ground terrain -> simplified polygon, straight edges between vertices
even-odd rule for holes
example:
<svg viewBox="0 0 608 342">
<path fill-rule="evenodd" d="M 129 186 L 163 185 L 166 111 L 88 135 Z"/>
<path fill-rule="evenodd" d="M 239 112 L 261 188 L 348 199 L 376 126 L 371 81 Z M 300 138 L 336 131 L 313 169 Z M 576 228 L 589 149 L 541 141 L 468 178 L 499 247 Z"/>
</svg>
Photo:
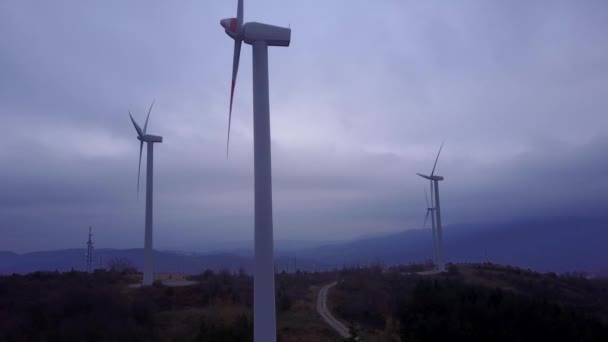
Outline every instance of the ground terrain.
<svg viewBox="0 0 608 342">
<path fill-rule="evenodd" d="M 473 341 L 539 341 L 608 341 L 608 280 L 577 274 L 538 273 L 530 270 L 486 263 L 450 265 L 445 274 L 421 275 L 430 265 L 415 264 L 388 268 L 378 264 L 363 268 L 346 268 L 333 272 L 315 272 L 279 273 L 275 278 L 278 341 L 340 341 L 344 340 L 321 317 L 316 310 L 318 292 L 323 286 L 337 282 L 327 293 L 328 307 L 332 315 L 348 326 L 350 332 L 366 341 L 427 341 L 451 339 Z M 209 271 L 187 278 L 195 284 L 173 288 L 158 281 L 151 287 L 133 287 L 142 277 L 132 269 L 120 271 L 97 271 L 92 274 L 81 272 L 36 272 L 25 275 L 0 276 L 0 341 L 252 341 L 252 277 L 245 272 Z"/>
<path fill-rule="evenodd" d="M 138 281 L 140 275 L 116 272 L 99 271 L 93 274 L 81 272 L 37 272 L 25 275 L 0 276 L 0 341 L 218 341 L 252 341 L 252 277 L 243 272 L 237 273 L 207 271 L 191 278 L 197 284 L 183 287 L 168 287 L 157 281 L 152 287 L 134 288 L 129 286 Z M 276 279 L 277 297 L 277 321 L 278 337 L 280 341 L 340 341 L 339 336 L 324 323 L 316 311 L 316 296 L 319 286 L 337 275 L 328 273 L 317 274 L 298 273 L 294 274 L 278 274 Z"/>
<path fill-rule="evenodd" d="M 336 317 L 353 325 L 364 341 L 428 341 L 452 339 L 467 341 L 538 341 L 542 340 L 559 341 L 608 341 L 608 279 L 590 279 L 581 274 L 569 274 L 539 273 L 529 270 L 486 263 L 449 265 L 447 273 L 432 275 L 419 275 L 419 265 L 384 268 L 380 266 L 342 271 L 339 282 L 329 294 L 329 306 Z"/>
</svg>

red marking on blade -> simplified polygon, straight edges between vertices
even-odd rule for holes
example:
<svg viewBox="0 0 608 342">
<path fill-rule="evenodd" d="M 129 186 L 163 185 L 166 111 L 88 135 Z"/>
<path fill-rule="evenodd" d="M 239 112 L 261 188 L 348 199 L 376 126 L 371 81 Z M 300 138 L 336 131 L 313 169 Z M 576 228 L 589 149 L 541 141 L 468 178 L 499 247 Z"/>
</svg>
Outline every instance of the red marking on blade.
<svg viewBox="0 0 608 342">
<path fill-rule="evenodd" d="M 237 20 L 232 18 L 231 23 L 230 29 L 231 31 L 236 33 L 237 29 Z"/>
</svg>

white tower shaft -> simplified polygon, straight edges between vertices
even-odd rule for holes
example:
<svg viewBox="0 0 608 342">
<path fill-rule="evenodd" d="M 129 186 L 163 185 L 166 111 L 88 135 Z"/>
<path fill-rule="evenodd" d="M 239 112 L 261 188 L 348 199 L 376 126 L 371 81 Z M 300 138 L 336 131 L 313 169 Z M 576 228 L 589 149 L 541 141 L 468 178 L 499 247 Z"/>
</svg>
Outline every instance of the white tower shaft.
<svg viewBox="0 0 608 342">
<path fill-rule="evenodd" d="M 441 272 L 445 271 L 444 256 L 443 244 L 442 233 L 441 214 L 440 205 L 438 185 L 438 180 L 433 180 L 434 184 L 435 204 L 435 211 L 437 222 L 436 226 L 437 231 L 438 253 L 438 268 Z"/>
<path fill-rule="evenodd" d="M 145 233 L 144 256 L 143 285 L 152 285 L 153 279 L 153 233 L 153 170 L 153 142 L 147 142 L 147 159 L 146 194 L 145 223 Z"/>
<path fill-rule="evenodd" d="M 435 265 L 436 268 L 438 264 L 438 252 L 437 233 L 435 219 L 435 209 L 433 189 L 433 183 L 434 182 L 430 181 L 431 203 L 431 220 L 432 228 L 433 250 L 433 261 Z"/>
<path fill-rule="evenodd" d="M 254 294 L 254 342 L 267 342 L 276 341 L 275 297 L 273 253 L 273 227 L 272 204 L 271 158 L 269 104 L 268 61 L 268 44 L 263 41 L 257 41 L 252 44 L 253 58 L 253 97 L 254 115 L 253 119 L 254 131 L 255 222 Z"/>
</svg>

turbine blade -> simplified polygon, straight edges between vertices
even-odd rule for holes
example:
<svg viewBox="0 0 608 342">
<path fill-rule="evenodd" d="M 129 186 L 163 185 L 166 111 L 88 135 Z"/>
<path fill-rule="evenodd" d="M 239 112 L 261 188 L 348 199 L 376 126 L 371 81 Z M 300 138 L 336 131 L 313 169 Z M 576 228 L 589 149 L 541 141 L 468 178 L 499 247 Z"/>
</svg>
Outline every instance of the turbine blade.
<svg viewBox="0 0 608 342">
<path fill-rule="evenodd" d="M 417 175 L 423 178 L 431 180 L 430 179 L 430 177 L 429 176 L 418 173 L 416 173 Z"/>
<path fill-rule="evenodd" d="M 241 47 L 242 41 L 239 39 L 235 39 L 234 51 L 233 60 L 233 68 L 231 88 L 230 102 L 229 113 L 228 132 L 227 139 L 227 145 L 226 152 L 228 158 L 229 144 L 230 135 L 231 121 L 231 117 L 233 105 L 234 92 L 238 71 L 240 56 Z"/>
<path fill-rule="evenodd" d="M 428 197 L 427 193 L 426 188 L 424 189 L 425 193 L 425 197 L 427 205 L 427 208 L 430 208 Z"/>
<path fill-rule="evenodd" d="M 132 122 L 140 138 L 143 137 L 144 133 L 142 131 L 140 127 L 133 118 L 129 110 L 129 115 Z"/>
<path fill-rule="evenodd" d="M 140 173 L 141 169 L 141 163 L 143 147 L 143 141 L 140 141 L 140 145 L 139 162 L 138 172 L 137 189 L 137 199 L 139 195 Z"/>
<path fill-rule="evenodd" d="M 435 203 L 434 202 L 434 189 L 433 182 L 431 179 L 430 184 L 431 200 L 431 206 L 429 207 L 434 208 Z"/>
<path fill-rule="evenodd" d="M 434 174 L 434 173 L 438 160 L 440 154 L 444 144 L 444 142 L 442 142 L 441 146 L 437 155 L 436 158 L 434 165 L 434 166 L 431 173 L 431 178 Z"/>
<path fill-rule="evenodd" d="M 423 228 L 427 227 L 426 226 L 427 221 L 429 216 L 430 211 L 431 210 L 427 209 L 427 213 L 423 224 Z"/>
<path fill-rule="evenodd" d="M 155 102 L 155 99 L 153 100 L 148 112 L 144 127 L 143 132 L 144 136 L 146 134 L 147 130 L 148 121 L 149 119 L 152 108 Z"/>
<path fill-rule="evenodd" d="M 243 0 L 238 0 L 237 15 L 237 27 L 239 28 L 239 32 L 243 24 Z"/>
</svg>

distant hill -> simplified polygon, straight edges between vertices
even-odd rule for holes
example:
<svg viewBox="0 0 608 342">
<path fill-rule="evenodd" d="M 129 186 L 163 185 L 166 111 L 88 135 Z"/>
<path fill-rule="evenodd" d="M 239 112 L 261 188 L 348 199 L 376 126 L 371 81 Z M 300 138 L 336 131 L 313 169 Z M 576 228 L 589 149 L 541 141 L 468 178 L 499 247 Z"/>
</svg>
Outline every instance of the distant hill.
<svg viewBox="0 0 608 342">
<path fill-rule="evenodd" d="M 54 271 L 84 270 L 86 249 L 68 249 L 61 250 L 26 253 L 21 255 L 10 252 L 0 252 L 0 274 L 25 273 L 41 270 Z M 250 258 L 224 253 L 220 253 L 203 255 L 172 252 L 154 251 L 155 272 L 181 272 L 189 274 L 196 274 L 208 269 L 218 270 L 227 269 L 235 271 L 241 268 L 251 272 L 252 264 Z M 109 249 L 95 249 L 94 254 L 94 268 L 105 268 L 108 262 L 116 258 L 124 258 L 131 262 L 137 269 L 142 269 L 143 263 L 143 249 L 129 249 L 125 250 Z"/>
<path fill-rule="evenodd" d="M 590 219 L 573 218 L 549 221 L 535 221 L 483 224 L 451 225 L 444 227 L 444 242 L 447 262 L 491 262 L 512 265 L 544 272 L 586 272 L 594 274 L 608 275 L 608 219 Z M 428 228 L 411 230 L 387 235 L 363 238 L 347 242 L 333 242 L 324 246 L 309 247 L 313 242 L 300 243 L 294 242 L 287 248 L 277 248 L 275 262 L 277 270 L 293 272 L 295 268 L 308 271 L 340 268 L 345 265 L 362 264 L 378 261 L 391 265 L 425 261 L 431 259 L 431 232 Z M 205 269 L 244 269 L 250 273 L 252 269 L 252 250 L 246 248 L 235 250 L 230 248 L 224 251 L 203 254 L 167 251 L 154 251 L 155 271 L 160 272 L 182 272 L 190 274 L 198 273 Z M 38 270 L 55 270 L 66 271 L 71 269 L 84 270 L 85 248 L 19 254 L 0 251 L 0 274 L 32 272 Z M 103 266 L 111 259 L 121 257 L 128 259 L 140 270 L 143 264 L 143 249 L 118 250 L 114 249 L 94 249 L 94 259 L 96 267 Z"/>
<path fill-rule="evenodd" d="M 573 218 L 550 221 L 537 221 L 467 225 L 450 225 L 443 228 L 446 259 L 449 262 L 483 262 L 488 261 L 544 271 L 564 272 L 581 271 L 608 276 L 608 219 L 587 219 Z M 295 256 L 305 259 L 315 259 L 325 267 L 340 267 L 345 264 L 367 263 L 377 261 L 390 265 L 424 261 L 432 258 L 431 232 L 429 228 L 404 231 L 399 233 L 356 240 L 345 243 L 340 243 L 299 251 Z"/>
</svg>

